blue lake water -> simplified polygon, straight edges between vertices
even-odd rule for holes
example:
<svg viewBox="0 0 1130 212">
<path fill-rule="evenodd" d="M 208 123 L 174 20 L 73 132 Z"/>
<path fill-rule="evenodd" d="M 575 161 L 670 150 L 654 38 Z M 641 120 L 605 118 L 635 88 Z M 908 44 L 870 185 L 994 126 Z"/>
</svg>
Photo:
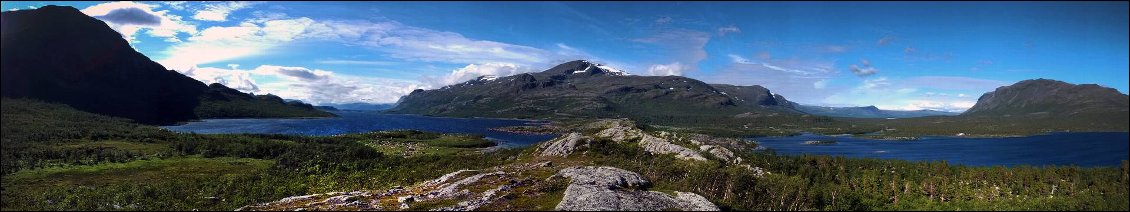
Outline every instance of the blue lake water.
<svg viewBox="0 0 1130 212">
<path fill-rule="evenodd" d="M 772 137 L 752 138 L 763 146 L 780 154 L 791 155 L 809 154 L 820 155 L 832 155 L 859 158 L 899 159 L 917 161 L 935 161 L 944 160 L 951 164 L 958 164 L 978 166 L 1002 165 L 1006 166 L 1027 165 L 1039 166 L 1048 165 L 1075 165 L 1087 167 L 1104 166 L 1121 166 L 1121 161 L 1130 159 L 1130 134 L 1123 132 L 1113 133 L 1057 133 L 1024 137 L 1000 138 L 928 137 L 924 137 L 915 141 L 890 141 L 856 138 L 845 136 L 828 136 L 809 134 L 787 137 Z M 804 143 L 812 140 L 821 141 L 836 141 L 832 144 L 816 145 Z"/>
<path fill-rule="evenodd" d="M 753 138 L 763 146 L 785 155 L 813 154 L 818 155 L 832 155 L 861 158 L 899 159 L 917 161 L 934 161 L 945 160 L 952 164 L 960 164 L 978 166 L 1003 165 L 1007 166 L 1024 165 L 1076 165 L 1088 167 L 1101 166 L 1119 166 L 1122 160 L 1127 160 L 1130 154 L 1130 134 L 1124 133 L 1060 133 L 1024 137 L 1002 138 L 926 137 L 914 141 L 889 141 L 857 138 L 846 136 L 828 136 L 809 134 L 787 137 L 771 137 Z M 371 112 L 335 111 L 341 117 L 310 119 L 212 119 L 175 126 L 162 127 L 174 131 L 207 134 L 248 133 L 317 135 L 329 135 L 399 129 L 411 129 L 434 132 L 478 134 L 499 142 L 502 147 L 516 147 L 525 146 L 552 139 L 556 135 L 528 135 L 488 130 L 495 127 L 545 124 L 541 121 L 506 119 L 430 117 L 415 115 L 382 114 Z M 812 145 L 804 142 L 813 141 L 836 141 L 832 144 Z"/>
<path fill-rule="evenodd" d="M 531 135 L 511 133 L 489 130 L 491 128 L 508 126 L 537 125 L 546 123 L 539 121 L 509 119 L 457 118 L 430 117 L 417 115 L 381 114 L 374 112 L 344 111 L 337 111 L 339 117 L 329 118 L 299 119 L 211 119 L 174 126 L 163 126 L 163 128 L 179 132 L 191 132 L 203 134 L 256 133 L 269 134 L 328 135 L 402 129 L 410 129 L 433 132 L 477 134 L 483 135 L 488 139 L 499 142 L 501 146 L 507 147 L 524 146 L 551 139 L 556 135 Z"/>
</svg>

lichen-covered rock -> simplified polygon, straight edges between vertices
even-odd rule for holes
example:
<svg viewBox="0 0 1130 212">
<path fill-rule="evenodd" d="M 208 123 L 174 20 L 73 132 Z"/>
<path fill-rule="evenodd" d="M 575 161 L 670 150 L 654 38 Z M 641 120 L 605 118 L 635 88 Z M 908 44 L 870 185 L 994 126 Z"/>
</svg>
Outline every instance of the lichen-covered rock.
<svg viewBox="0 0 1130 212">
<path fill-rule="evenodd" d="M 613 167 L 595 167 L 589 166 L 587 167 L 572 167 L 559 170 L 555 176 L 565 177 L 572 179 L 571 184 L 582 185 L 593 185 L 614 188 L 636 187 L 645 186 L 650 183 L 637 173 Z"/>
<path fill-rule="evenodd" d="M 745 168 L 753 173 L 755 177 L 761 177 L 768 174 L 772 174 L 771 173 L 759 167 L 753 166 L 746 164 L 739 165 Z"/>
<path fill-rule="evenodd" d="M 545 142 L 538 146 L 538 150 L 542 156 L 559 156 L 563 157 L 572 153 L 577 147 L 587 145 L 591 139 L 578 133 L 574 132 Z"/>
<path fill-rule="evenodd" d="M 463 173 L 471 172 L 475 172 L 478 170 L 468 170 L 464 169 L 466 170 L 461 170 L 454 172 L 446 174 L 436 179 L 434 179 L 426 182 L 421 186 L 435 186 L 444 183 L 454 177 Z"/>
<path fill-rule="evenodd" d="M 633 121 L 626 119 L 603 119 L 597 121 L 585 124 L 576 128 L 575 130 L 581 131 L 596 130 L 600 130 L 617 127 L 635 128 L 639 129 Z"/>
<path fill-rule="evenodd" d="M 631 141 L 641 137 L 639 136 L 644 133 L 640 130 L 633 127 L 619 125 L 621 126 L 615 126 L 602 130 L 594 135 L 597 137 L 602 138 L 607 138 L 612 140 L 616 142 L 622 142 Z"/>
<path fill-rule="evenodd" d="M 675 191 L 676 195 L 675 199 L 677 200 L 680 210 L 681 209 L 689 211 L 718 211 L 720 210 L 716 205 L 712 203 L 704 197 L 694 193 L 688 192 L 681 192 Z"/>
<path fill-rule="evenodd" d="M 463 187 L 477 182 L 483 178 L 489 176 L 503 175 L 506 173 L 499 171 L 496 172 L 477 174 L 444 186 L 428 194 L 426 198 L 430 199 L 447 198 L 459 196 L 469 194 L 469 192 L 464 190 L 458 190 Z"/>
<path fill-rule="evenodd" d="M 645 151 L 656 154 L 675 154 L 675 157 L 680 159 L 691 160 L 706 161 L 707 159 L 697 152 L 688 148 L 668 142 L 667 140 L 646 134 L 642 134 L 640 141 L 640 145 Z"/>
<path fill-rule="evenodd" d="M 675 210 L 719 210 L 714 204 L 695 194 L 678 192 L 676 197 L 657 192 L 638 189 L 649 184 L 644 178 L 636 173 L 612 167 L 573 167 L 560 170 L 556 176 L 566 177 L 572 180 L 566 190 L 561 202 L 556 206 L 555 210 L 578 211 L 652 211 Z"/>
<path fill-rule="evenodd" d="M 734 153 L 730 150 L 726 148 L 720 146 L 712 145 L 700 145 L 700 151 L 709 153 L 714 156 L 724 161 L 736 164 L 742 163 L 743 159 L 739 157 L 736 157 Z"/>
</svg>

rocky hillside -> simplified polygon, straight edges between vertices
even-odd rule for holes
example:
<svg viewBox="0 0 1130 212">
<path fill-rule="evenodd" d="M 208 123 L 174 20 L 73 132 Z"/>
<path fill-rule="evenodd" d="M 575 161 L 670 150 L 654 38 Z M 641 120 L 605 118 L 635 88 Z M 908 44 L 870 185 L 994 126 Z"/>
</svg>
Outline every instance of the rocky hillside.
<svg viewBox="0 0 1130 212">
<path fill-rule="evenodd" d="M 620 119 L 598 121 L 571 128 L 571 132 L 538 145 L 534 151 L 513 163 L 484 170 L 462 170 L 411 186 L 398 186 L 385 190 L 337 192 L 290 197 L 276 201 L 247 206 L 239 210 L 494 210 L 609 210 L 654 211 L 673 210 L 718 211 L 718 207 L 706 198 L 693 192 L 671 191 L 662 192 L 650 190 L 652 183 L 640 174 L 615 167 L 585 165 L 592 163 L 585 155 L 609 144 L 635 147 L 624 151 L 638 151 L 656 155 L 669 155 L 689 163 L 720 163 L 743 168 L 759 177 L 770 173 L 749 164 L 730 149 L 747 149 L 751 143 L 735 139 L 716 138 L 697 134 L 678 135 L 670 132 L 647 133 L 638 128 L 634 122 Z"/>
<path fill-rule="evenodd" d="M 633 76 L 614 68 L 581 60 L 561 64 L 542 72 L 521 74 L 504 77 L 485 77 L 433 90 L 417 90 L 402 98 L 396 107 L 387 111 L 394 113 L 410 113 L 431 115 L 527 118 L 560 118 L 577 117 L 590 118 L 645 117 L 663 114 L 693 114 L 727 116 L 753 111 L 776 111 L 799 114 L 787 106 L 783 97 L 770 95 L 767 89 L 757 86 L 745 86 L 711 85 L 694 79 L 677 76 Z"/>
<path fill-rule="evenodd" d="M 1055 80 L 1046 79 L 1023 80 L 1013 85 L 1000 87 L 993 91 L 982 95 L 974 106 L 961 115 L 966 116 L 992 116 L 996 115 L 1017 116 L 1035 115 L 1040 116 L 1070 116 L 1082 114 L 1123 114 L 1127 113 L 1130 100 L 1127 95 L 1114 89 L 1092 84 L 1077 85 Z"/>
<path fill-rule="evenodd" d="M 86 15 L 73 7 L 46 6 L 31 10 L 4 11 L 0 20 L 0 37 L 2 41 L 0 71 L 2 75 L 2 96 L 12 98 L 29 98 L 67 104 L 80 110 L 132 119 L 141 123 L 166 124 L 198 118 L 208 118 L 195 113 L 195 109 L 205 101 L 212 101 L 216 99 L 203 97 L 213 92 L 207 85 L 174 71 L 169 70 L 133 49 L 122 36 L 101 21 Z M 333 116 L 328 113 L 313 111 L 292 116 Z M 256 103 L 269 108 L 283 105 L 262 101 Z M 242 114 L 232 114 L 236 116 L 254 116 Z"/>
</svg>

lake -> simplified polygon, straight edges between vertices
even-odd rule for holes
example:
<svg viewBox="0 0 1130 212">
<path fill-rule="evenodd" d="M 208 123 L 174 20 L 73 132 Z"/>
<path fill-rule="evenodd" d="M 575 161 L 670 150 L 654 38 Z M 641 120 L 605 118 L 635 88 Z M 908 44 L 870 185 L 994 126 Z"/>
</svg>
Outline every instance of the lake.
<svg viewBox="0 0 1130 212">
<path fill-rule="evenodd" d="M 856 138 L 848 136 L 828 136 L 809 134 L 787 137 L 772 137 L 752 138 L 763 146 L 780 154 L 791 155 L 809 154 L 822 155 L 832 155 L 859 158 L 899 159 L 917 161 L 932 161 L 945 160 L 952 164 L 980 166 L 1002 165 L 1006 166 L 1027 165 L 1041 166 L 1046 165 L 1075 165 L 1087 167 L 1104 166 L 1121 166 L 1121 161 L 1130 158 L 1130 134 L 1122 132 L 1112 133 L 1058 133 L 1021 137 L 999 138 L 933 137 L 923 137 L 919 140 L 911 141 L 893 141 Z M 822 144 L 805 144 L 809 141 L 832 141 L 830 142 L 809 142 Z"/>
<path fill-rule="evenodd" d="M 542 121 L 507 119 L 430 117 L 417 115 L 389 114 L 382 114 L 375 112 L 349 111 L 334 111 L 340 117 L 328 118 L 294 119 L 207 119 L 202 121 L 173 126 L 163 126 L 163 128 L 179 132 L 191 132 L 203 134 L 223 134 L 246 133 L 314 135 L 319 136 L 387 130 L 409 129 L 434 132 L 476 134 L 484 135 L 488 139 L 499 142 L 500 146 L 507 147 L 525 146 L 554 138 L 556 135 L 531 135 L 494 131 L 488 129 L 497 127 L 512 126 L 532 126 L 547 123 Z"/>
</svg>

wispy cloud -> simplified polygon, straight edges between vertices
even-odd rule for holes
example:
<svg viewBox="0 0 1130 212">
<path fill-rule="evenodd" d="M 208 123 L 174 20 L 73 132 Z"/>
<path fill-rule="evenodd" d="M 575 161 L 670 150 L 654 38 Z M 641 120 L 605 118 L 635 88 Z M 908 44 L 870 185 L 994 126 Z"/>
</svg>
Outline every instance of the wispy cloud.
<svg viewBox="0 0 1130 212">
<path fill-rule="evenodd" d="M 968 69 L 971 71 L 979 71 L 989 66 L 993 65 L 993 61 L 991 60 L 981 60 Z"/>
<path fill-rule="evenodd" d="M 666 55 L 668 62 L 660 63 L 652 63 L 649 67 L 668 67 L 663 70 L 676 70 L 669 67 L 673 64 L 678 63 L 680 68 L 678 74 L 684 74 L 690 71 L 697 71 L 698 63 L 707 57 L 706 44 L 711 40 L 711 33 L 687 29 L 675 28 L 673 29 L 668 29 L 657 32 L 647 37 L 632 39 L 629 41 L 654 45 L 662 48 L 669 55 Z M 664 74 L 669 74 L 675 72 L 664 72 Z"/>
<path fill-rule="evenodd" d="M 861 65 L 856 65 L 854 64 L 850 65 L 850 69 L 852 73 L 858 76 L 863 77 L 873 75 L 879 72 L 879 70 L 878 69 L 873 67 L 869 60 L 865 59 L 861 60 Z"/>
<path fill-rule="evenodd" d="M 182 72 L 186 75 L 206 83 L 220 83 L 243 92 L 252 92 L 260 94 L 268 93 L 289 99 L 297 99 L 314 104 L 363 102 L 372 103 L 391 103 L 397 101 L 399 97 L 407 94 L 416 89 L 428 88 L 428 86 L 416 81 L 390 79 L 386 78 L 343 75 L 325 70 L 272 65 L 261 65 L 253 69 L 247 70 L 238 69 L 238 66 L 229 66 L 229 68 L 201 67 L 194 67 Z"/>
<path fill-rule="evenodd" d="M 232 1 L 228 2 L 220 2 L 205 4 L 202 9 L 196 11 L 196 12 L 193 16 L 194 19 L 204 21 L 227 21 L 227 16 L 232 12 L 249 7 L 257 3 L 256 2 L 236 1 Z"/>
<path fill-rule="evenodd" d="M 896 39 L 896 37 L 892 36 L 885 36 L 876 41 L 876 45 L 879 46 L 884 46 L 888 44 L 893 43 Z"/>
<path fill-rule="evenodd" d="M 737 27 L 733 25 L 732 25 L 725 27 L 721 27 L 717 29 L 719 36 L 724 36 L 728 33 L 739 33 L 741 32 L 740 28 Z"/>
<path fill-rule="evenodd" d="M 962 112 L 975 104 L 978 95 L 969 95 L 969 93 L 982 93 L 991 91 L 997 87 L 1008 84 L 1006 82 L 984 79 L 948 76 L 924 76 L 904 79 L 895 79 L 884 77 L 879 77 L 863 80 L 855 88 L 846 89 L 829 96 L 820 102 L 826 104 L 832 103 L 859 106 L 874 105 L 882 109 L 897 110 L 920 110 L 924 109 L 954 112 Z"/>
<path fill-rule="evenodd" d="M 386 66 L 400 64 L 399 62 L 385 61 L 381 61 L 359 60 L 345 60 L 332 59 L 328 60 L 321 60 L 315 61 L 320 64 L 344 65 L 357 65 L 378 66 Z"/>
<path fill-rule="evenodd" d="M 296 19 L 270 20 L 260 23 L 244 22 L 236 26 L 220 26 L 210 27 L 193 36 L 186 39 L 187 41 L 173 45 L 165 50 L 166 58 L 159 61 L 167 67 L 174 69 L 182 69 L 199 65 L 265 53 L 267 49 L 284 44 L 303 37 L 303 33 L 315 22 L 310 18 L 298 18 Z"/>
<path fill-rule="evenodd" d="M 836 74 L 833 62 L 815 59 L 800 59 L 796 58 L 784 60 L 771 59 L 768 52 L 762 52 L 757 60 L 751 59 L 735 54 L 726 55 L 730 58 L 731 64 L 714 75 L 701 77 L 702 80 L 712 83 L 722 83 L 738 85 L 760 85 L 770 89 L 774 92 L 787 96 L 790 100 L 802 102 L 812 102 L 822 99 L 831 93 L 825 89 L 833 88 L 829 83 Z"/>
<path fill-rule="evenodd" d="M 138 31 L 145 30 L 149 36 L 166 38 L 166 41 L 175 42 L 181 41 L 177 38 L 177 34 L 193 34 L 197 33 L 196 27 L 181 20 L 180 16 L 169 14 L 169 11 L 165 10 L 153 11 L 158 6 L 142 3 L 124 1 L 126 2 L 112 2 L 97 4 L 80 10 L 86 15 L 97 18 L 106 22 L 113 29 L 121 33 L 126 40 L 132 43 L 137 41 L 135 36 Z"/>
</svg>

